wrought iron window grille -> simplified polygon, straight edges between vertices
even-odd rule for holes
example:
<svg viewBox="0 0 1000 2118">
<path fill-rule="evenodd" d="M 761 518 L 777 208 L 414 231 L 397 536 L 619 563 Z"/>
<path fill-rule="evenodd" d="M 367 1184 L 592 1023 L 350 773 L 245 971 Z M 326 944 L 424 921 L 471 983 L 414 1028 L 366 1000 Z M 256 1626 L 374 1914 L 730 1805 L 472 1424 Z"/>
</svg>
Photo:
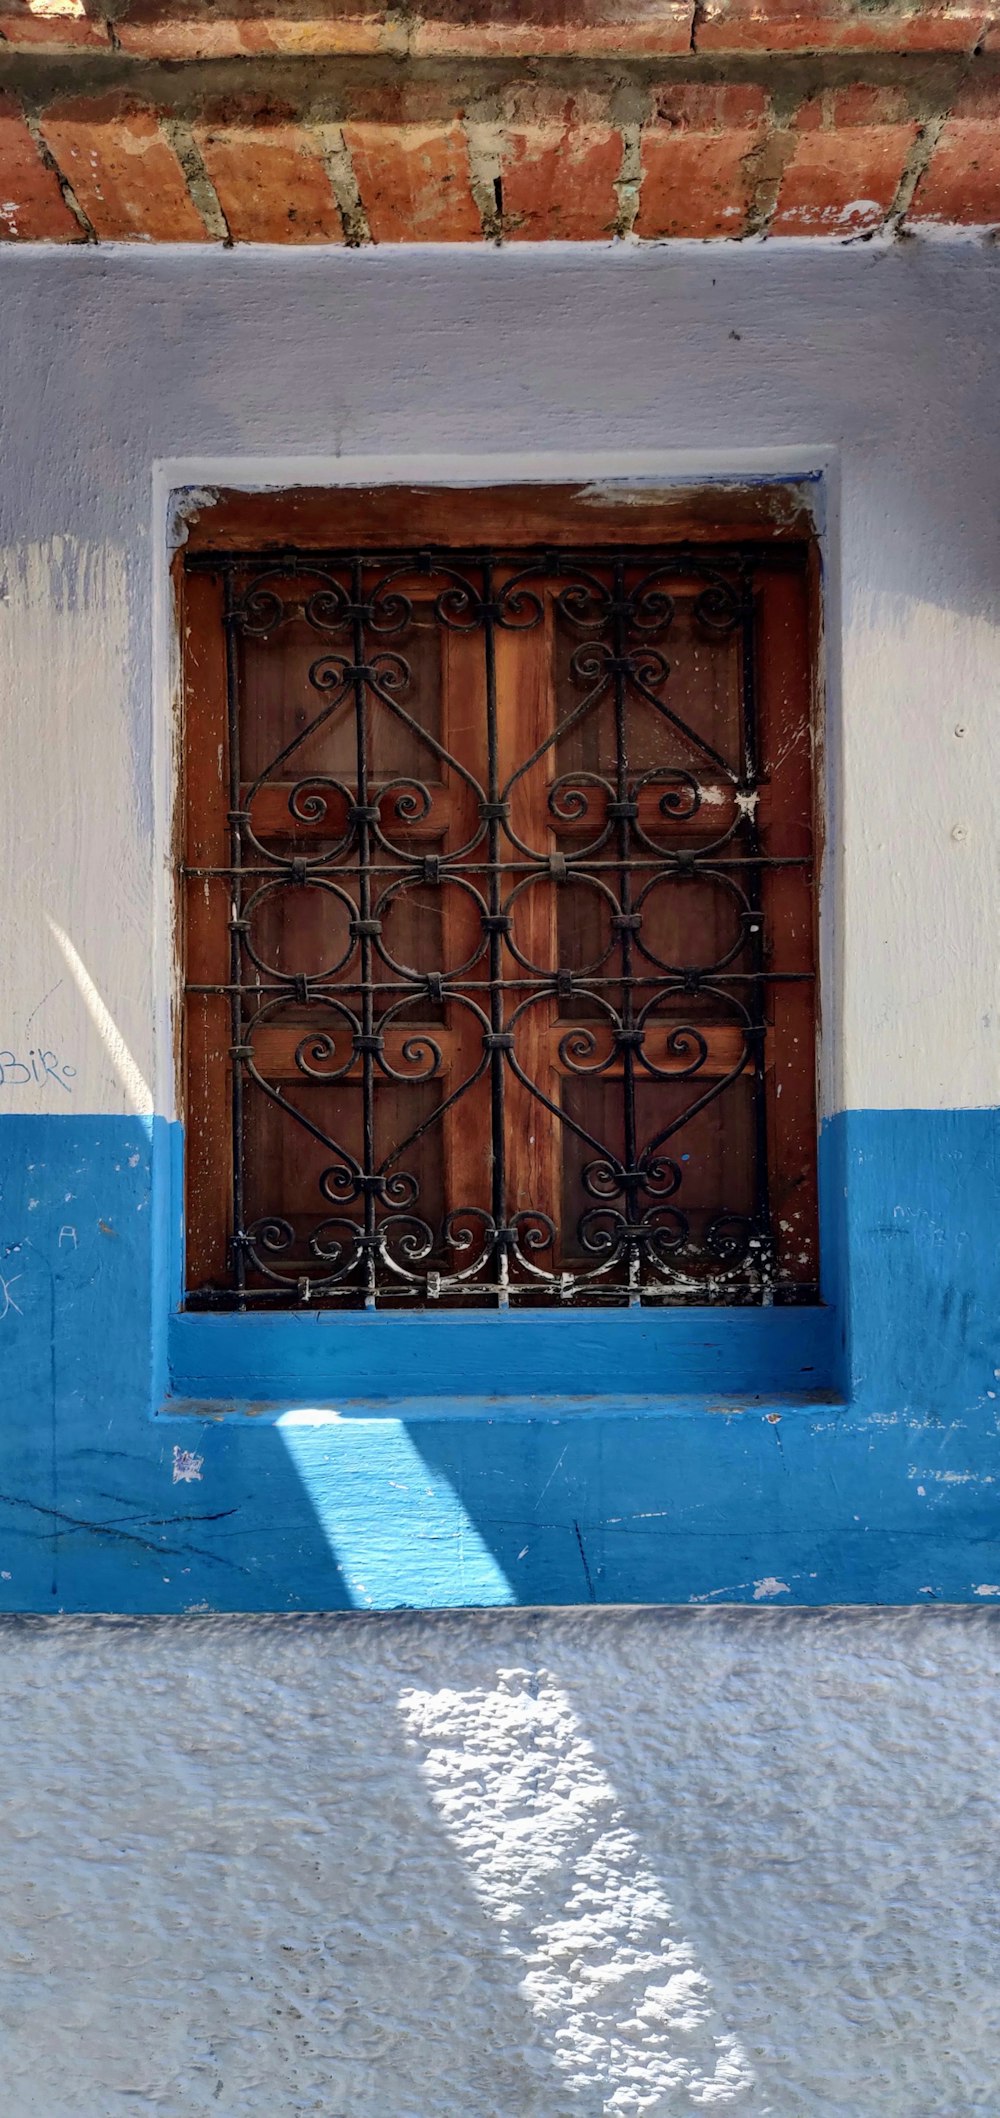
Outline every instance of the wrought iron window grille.
<svg viewBox="0 0 1000 2118">
<path fill-rule="evenodd" d="M 222 876 L 231 890 L 228 979 L 188 983 L 188 997 L 225 995 L 229 1008 L 232 1222 L 228 1281 L 190 1292 L 190 1307 L 745 1303 L 815 1299 L 815 1283 L 781 1273 L 768 1184 L 767 996 L 777 983 L 812 978 L 782 964 L 781 934 L 768 934 L 763 892 L 769 870 L 810 867 L 810 856 L 763 851 L 757 815 L 762 779 L 756 708 L 755 578 L 768 560 L 758 547 L 527 551 L 407 550 L 193 554 L 189 568 L 223 579 L 226 631 L 229 861 L 185 866 L 189 881 Z M 246 654 L 262 654 L 294 624 L 314 638 L 307 716 L 265 761 L 246 765 Z M 512 767 L 501 740 L 513 638 L 547 625 L 560 654 L 550 726 Z M 475 650 L 476 676 L 465 714 L 478 716 L 478 763 L 420 708 L 413 649 L 418 626 L 438 643 L 456 638 Z M 671 644 L 681 607 L 690 640 L 730 644 L 737 696 L 732 744 L 671 689 Z M 310 1210 L 254 1195 L 252 1112 L 264 1107 L 319 1151 Z M 511 1200 L 511 1103 L 519 1128 L 531 1109 L 573 1161 L 559 1198 Z M 718 1195 L 696 1197 L 688 1149 L 702 1116 L 740 1097 L 742 1158 L 738 1198 L 726 1197 L 725 1122 Z M 295 965 L 261 940 L 278 900 L 316 892 L 330 917 L 329 962 Z M 458 892 L 465 952 L 451 961 L 447 916 L 421 930 L 442 937 L 437 962 L 409 961 L 395 940 L 400 902 L 418 891 L 438 902 Z M 726 945 L 694 962 L 671 943 L 670 893 L 694 886 L 717 902 Z M 468 1112 L 485 1188 L 425 1205 L 426 1173 Z M 597 950 L 584 961 L 562 961 L 560 904 L 585 891 Z M 350 725 L 351 770 L 303 769 L 303 751 Z M 425 769 L 381 769 L 379 728 L 390 729 Z M 632 739 L 636 711 L 663 736 L 664 762 L 649 762 Z M 267 1060 L 278 1029 L 295 1045 L 283 1074 Z M 543 1018 L 551 1056 L 543 1081 L 534 1069 Z M 458 1040 L 468 1068 L 457 1081 L 447 1053 Z M 387 1137 L 381 1114 L 391 1084 L 396 1129 Z M 540 891 L 552 893 L 545 916 L 525 913 Z M 604 1133 L 586 1118 L 595 1107 L 613 1114 Z M 545 797 L 526 802 L 532 775 Z M 410 1095 L 413 1124 L 397 1121 Z"/>
</svg>

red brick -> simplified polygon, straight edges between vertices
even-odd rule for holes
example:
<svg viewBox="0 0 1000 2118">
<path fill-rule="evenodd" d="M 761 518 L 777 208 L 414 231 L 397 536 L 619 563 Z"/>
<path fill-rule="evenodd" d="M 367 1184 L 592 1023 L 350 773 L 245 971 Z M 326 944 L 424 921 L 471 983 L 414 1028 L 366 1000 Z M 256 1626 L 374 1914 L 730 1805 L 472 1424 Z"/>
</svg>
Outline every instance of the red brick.
<svg viewBox="0 0 1000 2118">
<path fill-rule="evenodd" d="M 57 176 L 42 158 L 17 105 L 8 97 L 0 96 L 0 240 L 82 241 L 84 232 L 64 200 Z"/>
<path fill-rule="evenodd" d="M 420 8 L 408 44 L 413 56 L 512 57 L 608 56 L 620 59 L 686 52 L 690 44 L 692 0 L 570 0 L 536 0 L 527 8 L 522 0 L 487 0 L 483 6 L 472 0 L 431 0 Z"/>
<path fill-rule="evenodd" d="M 504 228 L 512 240 L 597 240 L 613 234 L 619 210 L 615 184 L 621 169 L 622 142 L 619 130 L 572 100 L 527 96 L 522 112 L 513 113 L 504 127 L 500 143 Z"/>
<path fill-rule="evenodd" d="M 345 123 L 343 130 L 371 235 L 376 242 L 446 242 L 473 241 L 481 238 L 481 221 L 470 190 L 467 145 L 461 124 L 437 125 L 370 123 Z"/>
<path fill-rule="evenodd" d="M 110 48 L 110 32 L 102 10 L 93 0 L 43 0 L 6 0 L 0 0 L 0 42 L 13 50 L 34 50 L 41 46 L 47 50 L 77 49 L 81 47 Z"/>
<path fill-rule="evenodd" d="M 902 98 L 895 92 L 859 88 L 831 93 L 804 106 L 797 117 L 792 151 L 784 169 L 769 233 L 776 235 L 852 235 L 880 226 L 896 195 L 905 161 L 919 130 L 916 120 L 905 118 Z"/>
<path fill-rule="evenodd" d="M 221 114 L 219 120 L 196 123 L 193 130 L 234 241 L 307 244 L 343 242 L 343 226 L 318 142 L 306 129 L 289 118 L 271 113 Z"/>
<path fill-rule="evenodd" d="M 695 32 L 698 51 L 822 51 L 829 50 L 913 52 L 949 51 L 972 52 L 980 37 L 988 11 L 986 0 L 934 0 L 906 9 L 859 4 L 859 0 L 705 0 L 704 11 Z"/>
<path fill-rule="evenodd" d="M 985 85 L 964 92 L 948 119 L 928 167 L 919 180 L 908 218 L 909 222 L 990 226 L 1000 221 L 1000 87 Z"/>
<path fill-rule="evenodd" d="M 653 123 L 643 129 L 641 148 L 642 183 L 635 233 L 641 237 L 686 237 L 699 239 L 739 235 L 745 227 L 755 176 L 749 158 L 761 143 L 769 105 L 762 88 L 682 85 L 659 92 Z"/>
<path fill-rule="evenodd" d="M 231 0 L 220 6 L 213 0 L 133 0 L 124 17 L 115 23 L 120 48 L 134 55 L 165 59 L 194 60 L 265 53 L 328 55 L 370 55 L 382 48 L 389 0 L 313 0 L 312 7 L 283 9 L 277 0 Z"/>
<path fill-rule="evenodd" d="M 97 235 L 108 240 L 207 241 L 206 228 L 190 197 L 181 167 L 154 111 L 117 94 L 98 98 L 69 100 L 50 106 L 39 121 L 43 137 Z"/>
</svg>

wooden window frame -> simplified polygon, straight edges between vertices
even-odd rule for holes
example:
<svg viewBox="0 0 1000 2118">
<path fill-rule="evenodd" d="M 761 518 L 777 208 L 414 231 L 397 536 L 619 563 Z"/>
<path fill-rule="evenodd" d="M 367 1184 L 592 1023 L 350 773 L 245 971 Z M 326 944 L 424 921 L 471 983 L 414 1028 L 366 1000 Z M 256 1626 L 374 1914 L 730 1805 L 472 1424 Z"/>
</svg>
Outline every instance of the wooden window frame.
<svg viewBox="0 0 1000 2118">
<path fill-rule="evenodd" d="M 402 524 L 407 543 L 572 547 L 619 542 L 628 546 L 741 543 L 802 553 L 804 565 L 766 574 L 787 591 L 763 599 L 760 617 L 761 714 L 770 753 L 779 759 L 785 787 L 807 775 L 812 857 L 808 950 L 812 966 L 816 960 L 816 877 L 821 849 L 816 692 L 819 626 L 818 560 L 811 521 L 782 487 L 699 493 L 567 486 L 348 487 L 281 494 L 225 494 L 188 521 L 186 550 L 176 555 L 175 580 L 184 649 L 181 828 L 184 861 L 189 868 L 224 867 L 228 859 L 227 800 L 219 798 L 226 691 L 225 649 L 218 584 L 210 573 L 186 570 L 185 555 L 219 552 L 265 558 L 287 547 L 313 549 L 398 543 Z M 231 1172 L 227 1021 L 208 1005 L 199 1024 L 188 1011 L 183 1028 L 186 1140 L 186 1250 L 194 1281 L 220 1271 L 229 1219 Z M 785 1168 L 807 1169 L 804 1213 L 816 1230 L 815 1042 L 818 1011 L 812 988 L 791 984 L 779 990 L 782 1021 L 769 1080 L 770 1140 L 785 1142 L 781 1166 L 769 1165 L 769 1190 L 779 1212 Z M 182 946 L 189 973 L 193 963 L 206 983 L 228 977 L 228 886 L 223 876 L 206 876 L 182 886 Z M 768 918 L 781 919 L 797 872 L 789 869 L 768 878 Z M 813 753 L 804 754 L 800 736 L 808 724 Z M 790 602 L 786 585 L 798 582 Z"/>
</svg>

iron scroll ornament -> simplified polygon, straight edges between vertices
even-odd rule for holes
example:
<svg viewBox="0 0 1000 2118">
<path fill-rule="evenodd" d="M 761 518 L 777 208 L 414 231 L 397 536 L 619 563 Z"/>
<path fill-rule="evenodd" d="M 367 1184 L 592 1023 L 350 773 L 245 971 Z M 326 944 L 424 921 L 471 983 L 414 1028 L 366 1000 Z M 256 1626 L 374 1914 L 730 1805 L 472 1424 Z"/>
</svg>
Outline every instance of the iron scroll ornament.
<svg viewBox="0 0 1000 2118">
<path fill-rule="evenodd" d="M 229 995 L 233 1081 L 233 1222 L 230 1281 L 192 1297 L 199 1306 L 570 1303 L 761 1302 L 781 1297 L 768 1198 L 764 1064 L 769 964 L 760 886 L 768 865 L 756 828 L 753 554 L 684 552 L 283 554 L 248 575 L 245 559 L 225 567 L 229 687 L 230 977 L 223 989 Z M 273 642 L 293 620 L 314 636 L 307 719 L 248 782 L 242 771 L 241 641 Z M 477 771 L 419 716 L 413 669 L 417 581 L 421 623 L 475 642 L 482 658 L 482 769 Z M 553 724 L 512 771 L 500 760 L 497 640 L 544 624 L 547 600 L 566 653 Z M 707 642 L 734 639 L 741 669 L 738 755 L 686 718 L 669 687 L 680 583 L 690 628 Z M 568 1228 L 552 1202 L 510 1209 L 506 1109 L 513 1081 L 573 1149 L 582 1207 Z M 692 1212 L 685 1136 L 739 1082 L 752 1103 L 753 1167 L 749 1198 Z M 248 1105 L 258 1097 L 317 1145 L 321 1164 L 308 1217 L 281 1200 L 247 1216 Z M 425 1142 L 473 1092 L 489 1111 L 489 1194 L 427 1214 L 416 1162 Z M 418 969 L 393 944 L 393 908 L 414 888 L 462 894 L 466 944 L 455 959 Z M 582 965 L 538 958 L 520 916 L 534 891 L 585 891 L 599 943 Z M 260 940 L 275 898 L 308 888 L 329 911 L 330 947 L 321 965 L 292 970 Z M 531 1022 L 558 1007 L 557 1076 L 564 1084 L 602 1082 L 616 1100 L 615 1139 L 602 1138 L 569 1093 L 552 1092 L 525 1064 Z M 295 1021 L 294 1078 L 306 1086 L 348 1085 L 361 1100 L 360 1138 L 353 1143 L 267 1069 L 267 1031 Z M 669 893 L 696 882 L 726 908 L 730 937 L 712 958 L 692 964 L 670 946 Z M 400 1140 L 379 1141 L 379 1098 L 386 1085 L 433 1094 Z M 303 770 L 302 750 L 332 725 L 354 728 L 353 771 Z M 375 771 L 373 733 L 380 717 L 426 762 L 422 773 Z M 669 763 L 629 762 L 636 704 L 665 731 Z M 600 719 L 613 734 L 610 758 L 560 769 L 560 754 Z M 459 827 L 440 851 L 427 852 L 444 788 L 457 789 Z M 446 1024 L 462 1024 L 461 1049 L 475 1055 L 457 1081 L 446 1064 Z M 260 797 L 280 782 L 289 824 L 259 823 Z M 550 771 L 543 813 L 518 799 L 534 771 Z M 686 1099 L 649 1124 L 650 1091 L 658 1082 Z M 726 1064 L 712 1063 L 709 1023 L 725 1031 Z"/>
</svg>

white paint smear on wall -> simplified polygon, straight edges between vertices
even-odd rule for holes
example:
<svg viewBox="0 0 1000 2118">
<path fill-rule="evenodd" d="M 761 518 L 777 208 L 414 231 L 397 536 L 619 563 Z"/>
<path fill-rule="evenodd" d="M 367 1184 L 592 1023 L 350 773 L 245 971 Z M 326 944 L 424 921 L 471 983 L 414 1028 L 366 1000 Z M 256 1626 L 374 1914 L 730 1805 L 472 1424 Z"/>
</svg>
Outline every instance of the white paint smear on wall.
<svg viewBox="0 0 1000 2118">
<path fill-rule="evenodd" d="M 647 1862 L 565 1693 L 545 1669 L 500 1669 L 493 1689 L 404 1690 L 400 1707 L 449 1837 L 460 1853 L 480 1903 L 499 1927 L 505 1954 L 542 2029 L 571 2105 L 626 2118 L 661 2118 L 690 2109 L 728 2109 L 743 2100 L 754 2079 L 739 2039 L 719 2021 L 693 1946 L 676 1931 L 672 1908 Z"/>
<path fill-rule="evenodd" d="M 147 1107 L 151 1044 L 151 969 L 148 919 L 151 846 L 143 843 L 135 772 L 136 704 L 128 683 L 128 620 L 125 554 L 114 546 L 60 537 L 0 552 L 0 688 L 5 720 L 4 767 L 0 780 L 0 839 L 5 857 L 2 1006 L 0 1010 L 0 1110 L 49 1114 L 127 1112 Z"/>
</svg>

